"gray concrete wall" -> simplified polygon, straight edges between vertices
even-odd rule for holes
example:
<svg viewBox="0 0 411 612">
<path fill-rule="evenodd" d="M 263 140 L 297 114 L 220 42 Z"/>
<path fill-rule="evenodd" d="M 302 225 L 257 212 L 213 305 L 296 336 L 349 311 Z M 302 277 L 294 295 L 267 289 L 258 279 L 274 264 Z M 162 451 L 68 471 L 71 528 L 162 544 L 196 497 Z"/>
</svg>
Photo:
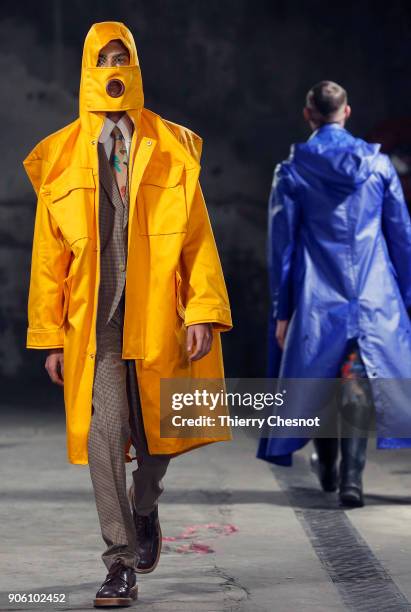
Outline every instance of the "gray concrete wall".
<svg viewBox="0 0 411 612">
<path fill-rule="evenodd" d="M 267 295 L 265 260 L 266 205 L 274 165 L 288 154 L 290 143 L 308 137 L 300 112 L 305 93 L 312 84 L 325 77 L 339 81 L 348 89 L 354 113 L 349 127 L 357 134 L 365 136 L 380 120 L 409 114 L 410 85 L 409 52 L 411 9 L 407 1 L 345 3 L 249 0 L 136 1 L 85 3 L 76 0 L 69 4 L 51 0 L 40 3 L 13 3 L 3 10 L 0 25 L 0 67 L 3 78 L 0 108 L 3 148 L 2 180 L 0 184 L 0 278 L 3 286 L 0 295 L 0 374 L 13 394 L 18 388 L 14 384 L 21 380 L 46 380 L 42 365 L 44 353 L 25 350 L 27 292 L 35 203 L 34 195 L 21 165 L 22 159 L 40 139 L 76 117 L 81 51 L 86 32 L 94 21 L 117 19 L 125 21 L 134 33 L 142 67 L 147 106 L 168 118 L 186 125 L 205 137 L 202 181 L 224 266 L 233 309 L 235 329 L 224 337 L 227 374 L 255 376 L 264 374 Z M 55 33 L 59 17 L 61 26 L 60 46 Z M 61 5 L 61 14 L 52 8 Z"/>
</svg>

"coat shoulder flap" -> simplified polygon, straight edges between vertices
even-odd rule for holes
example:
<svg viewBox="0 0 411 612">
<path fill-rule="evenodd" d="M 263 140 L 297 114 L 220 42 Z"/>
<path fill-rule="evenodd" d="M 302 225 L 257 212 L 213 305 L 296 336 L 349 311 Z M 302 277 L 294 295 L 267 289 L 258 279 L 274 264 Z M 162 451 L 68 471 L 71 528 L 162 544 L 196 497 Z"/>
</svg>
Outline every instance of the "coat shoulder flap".
<svg viewBox="0 0 411 612">
<path fill-rule="evenodd" d="M 145 127 L 148 131 L 147 135 L 152 136 L 158 140 L 160 145 L 156 147 L 165 153 L 173 152 L 176 156 L 184 160 L 186 168 L 194 168 L 199 166 L 201 157 L 203 141 L 201 137 L 189 129 L 183 126 L 165 119 L 159 115 L 145 108 L 142 116 L 144 121 Z"/>
<path fill-rule="evenodd" d="M 174 135 L 178 140 L 187 150 L 198 163 L 200 162 L 202 151 L 202 147 L 203 141 L 201 137 L 191 130 L 183 126 L 173 122 L 163 119 L 163 122 Z"/>
<path fill-rule="evenodd" d="M 45 181 L 52 167 L 59 160 L 59 153 L 62 149 L 62 147 L 67 140 L 79 126 L 79 119 L 66 126 L 42 139 L 32 150 L 23 161 L 24 168 L 28 176 L 37 195 L 39 194 L 40 188 Z"/>
</svg>

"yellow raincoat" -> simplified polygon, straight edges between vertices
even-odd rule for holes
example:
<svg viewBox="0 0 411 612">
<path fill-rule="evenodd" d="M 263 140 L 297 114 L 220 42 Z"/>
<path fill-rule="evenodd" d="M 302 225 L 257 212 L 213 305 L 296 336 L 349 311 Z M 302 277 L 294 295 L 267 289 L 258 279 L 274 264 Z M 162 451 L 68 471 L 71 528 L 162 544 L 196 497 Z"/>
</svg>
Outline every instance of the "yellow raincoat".
<svg viewBox="0 0 411 612">
<path fill-rule="evenodd" d="M 220 378 L 224 376 L 220 332 L 229 330 L 232 326 L 229 303 L 222 270 L 199 180 L 202 139 L 186 128 L 170 122 L 143 107 L 143 89 L 135 43 L 129 30 L 120 22 L 95 23 L 87 34 L 83 52 L 80 91 L 80 114 L 78 119 L 42 140 L 23 162 L 38 197 L 34 233 L 28 308 L 27 349 L 64 348 L 64 396 L 66 415 L 68 461 L 75 464 L 88 464 L 87 440 L 90 423 L 96 347 L 96 319 L 100 273 L 100 238 L 98 229 L 99 179 L 97 144 L 107 111 L 126 110 L 135 125 L 130 151 L 129 170 L 130 193 L 125 311 L 122 358 L 135 360 L 145 430 L 150 454 L 178 454 L 214 441 L 231 438 L 230 431 L 220 438 L 160 438 L 160 379 L 177 377 Z M 213 322 L 213 343 L 210 353 L 198 361 L 190 362 L 185 349 L 187 326 L 201 322 Z M 112 68 L 96 67 L 99 50 L 113 39 L 120 39 L 130 51 L 130 65 Z M 107 81 L 114 78 L 121 80 L 125 86 L 125 94 L 115 99 L 106 93 Z M 130 438 L 125 449 L 125 461 L 131 461 Z"/>
</svg>

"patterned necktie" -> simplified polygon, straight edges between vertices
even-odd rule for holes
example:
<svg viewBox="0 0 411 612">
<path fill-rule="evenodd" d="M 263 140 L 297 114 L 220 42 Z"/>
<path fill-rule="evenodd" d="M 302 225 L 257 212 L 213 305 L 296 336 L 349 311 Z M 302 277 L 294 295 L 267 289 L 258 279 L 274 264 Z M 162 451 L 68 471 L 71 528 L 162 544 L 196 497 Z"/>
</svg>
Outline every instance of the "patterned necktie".
<svg viewBox="0 0 411 612">
<path fill-rule="evenodd" d="M 127 149 L 126 147 L 124 138 L 120 129 L 116 125 L 111 132 L 114 139 L 114 145 L 111 158 L 111 164 L 114 176 L 115 176 L 118 187 L 123 203 L 125 203 L 127 196 L 128 163 Z"/>
</svg>

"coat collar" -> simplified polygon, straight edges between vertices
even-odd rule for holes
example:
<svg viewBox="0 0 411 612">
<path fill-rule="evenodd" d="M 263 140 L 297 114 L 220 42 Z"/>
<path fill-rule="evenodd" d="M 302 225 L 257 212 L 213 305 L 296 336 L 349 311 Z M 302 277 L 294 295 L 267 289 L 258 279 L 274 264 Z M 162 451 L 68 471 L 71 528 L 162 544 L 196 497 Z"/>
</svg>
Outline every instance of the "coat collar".
<svg viewBox="0 0 411 612">
<path fill-rule="evenodd" d="M 309 141 L 319 135 L 319 134 L 328 132 L 334 130 L 341 130 L 346 131 L 345 128 L 338 123 L 327 123 L 322 125 L 314 131 L 308 139 L 308 141 Z"/>
</svg>

